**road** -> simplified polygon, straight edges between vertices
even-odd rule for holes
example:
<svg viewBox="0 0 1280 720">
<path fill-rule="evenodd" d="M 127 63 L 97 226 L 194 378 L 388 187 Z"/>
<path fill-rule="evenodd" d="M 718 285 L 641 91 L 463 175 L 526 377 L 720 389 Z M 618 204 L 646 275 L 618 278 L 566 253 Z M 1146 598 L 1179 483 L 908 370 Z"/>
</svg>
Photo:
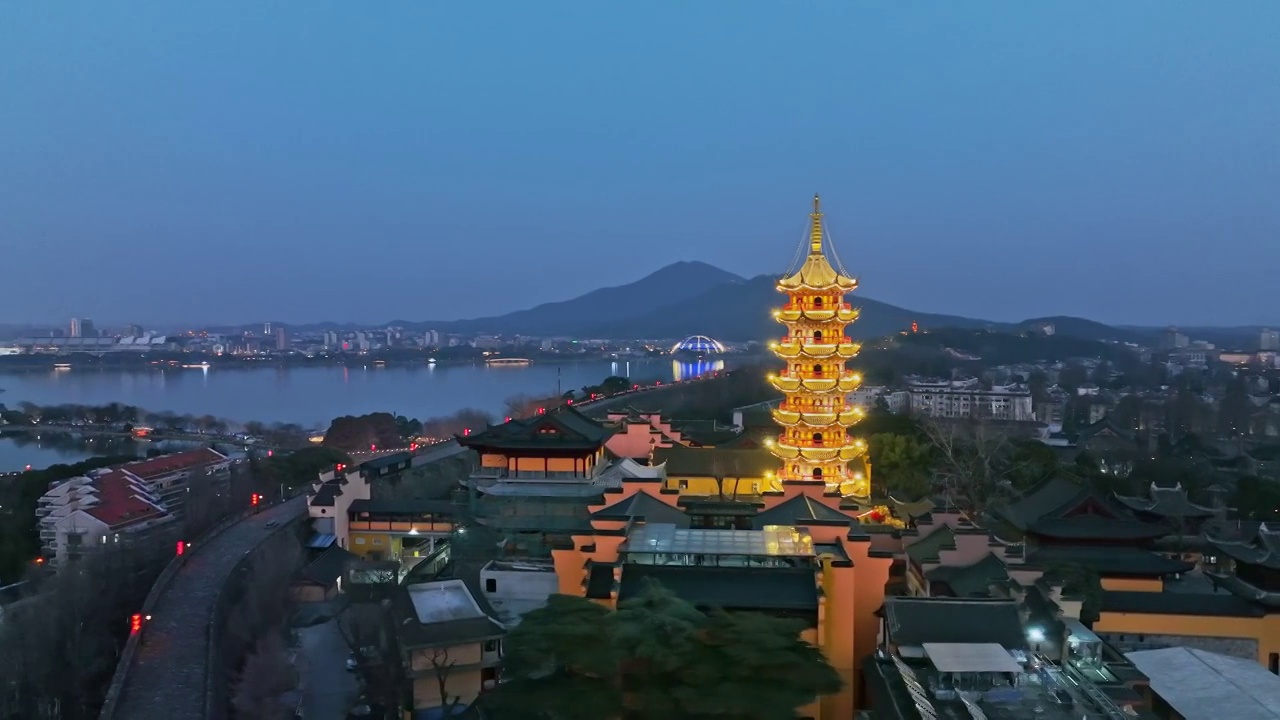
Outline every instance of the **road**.
<svg viewBox="0 0 1280 720">
<path fill-rule="evenodd" d="M 358 693 L 358 684 L 355 673 L 346 670 L 345 663 L 350 651 L 338 627 L 338 619 L 332 619 L 327 622 L 298 630 L 301 654 L 304 659 L 302 666 L 303 706 L 305 720 L 345 720 L 347 708 Z"/>
<path fill-rule="evenodd" d="M 207 629 L 219 592 L 239 560 L 261 543 L 274 530 L 265 526 L 273 520 L 283 523 L 305 513 L 306 497 L 300 496 L 284 504 L 264 510 L 227 529 L 204 546 L 195 549 L 159 598 L 128 672 L 115 718 L 122 720 L 202 720 L 204 716 L 208 642 Z"/>
</svg>

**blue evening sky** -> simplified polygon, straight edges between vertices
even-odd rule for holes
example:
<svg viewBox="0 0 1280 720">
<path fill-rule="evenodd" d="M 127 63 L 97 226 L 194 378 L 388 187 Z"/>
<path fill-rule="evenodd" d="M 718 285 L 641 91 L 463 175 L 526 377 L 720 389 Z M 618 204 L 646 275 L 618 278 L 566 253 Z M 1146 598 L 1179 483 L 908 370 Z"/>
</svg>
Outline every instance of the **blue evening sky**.
<svg viewBox="0 0 1280 720">
<path fill-rule="evenodd" d="M 1067 313 L 1120 324 L 1280 324 L 1275 288 L 1280 257 L 1280 1 L 1073 0 L 1033 2 L 700 0 L 696 2 L 417 1 L 413 2 L 122 2 L 29 0 L 0 4 L 0 275 L 6 291 L 0 321 L 58 321 L 77 314 L 112 323 L 445 319 L 508 311 L 632 280 L 675 260 L 702 260 L 744 275 L 782 271 L 799 243 L 811 193 L 821 191 L 841 256 L 871 297 L 915 309 L 1003 320 Z"/>
</svg>

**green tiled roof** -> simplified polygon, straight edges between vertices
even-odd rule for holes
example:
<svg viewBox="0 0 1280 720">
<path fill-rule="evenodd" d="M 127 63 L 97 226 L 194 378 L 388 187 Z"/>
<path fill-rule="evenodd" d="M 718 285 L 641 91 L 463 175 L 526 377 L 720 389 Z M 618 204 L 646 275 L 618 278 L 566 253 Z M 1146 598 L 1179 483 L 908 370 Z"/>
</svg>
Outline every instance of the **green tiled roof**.
<svg viewBox="0 0 1280 720">
<path fill-rule="evenodd" d="M 813 568 L 739 568 L 692 566 L 660 566 L 625 564 L 623 568 L 618 598 L 620 602 L 641 593 L 647 580 L 654 580 L 684 600 L 700 608 L 717 608 L 736 610 L 817 611 L 818 593 Z"/>
<path fill-rule="evenodd" d="M 1193 564 L 1167 558 L 1154 552 L 1126 546 L 1053 546 L 1033 549 L 1025 560 L 1027 564 L 1046 569 L 1069 564 L 1080 564 L 1102 575 L 1155 577 L 1188 571 L 1193 568 Z"/>
<path fill-rule="evenodd" d="M 932 562 L 937 562 L 940 550 L 945 548 L 950 549 L 955 547 L 955 536 L 950 527 L 945 526 L 934 531 L 929 535 L 917 541 L 906 547 L 906 553 L 915 563 L 920 564 Z"/>
<path fill-rule="evenodd" d="M 802 525 L 810 521 L 838 521 L 849 523 L 853 521 L 852 517 L 831 508 L 814 499 L 804 495 L 797 495 L 772 508 L 759 512 L 754 519 L 755 528 L 767 525 Z"/>
<path fill-rule="evenodd" d="M 689 527 L 690 521 L 689 517 L 679 509 L 656 498 L 643 491 L 639 491 L 634 494 L 596 512 L 590 516 L 594 520 L 618 521 L 641 520 L 651 523 L 660 523 L 673 524 L 679 527 Z"/>
<path fill-rule="evenodd" d="M 989 553 L 982 560 L 967 566 L 940 566 L 927 571 L 926 578 L 932 583 L 943 583 L 958 597 L 986 597 L 990 595 L 990 589 L 992 585 L 1008 582 L 1010 580 L 1005 563 L 995 555 Z"/>
<path fill-rule="evenodd" d="M 615 432 L 613 428 L 589 418 L 570 406 L 563 405 L 531 418 L 513 420 L 499 425 L 492 426 L 476 434 L 458 438 L 458 442 L 466 447 L 477 448 L 571 450 L 596 450 Z"/>
</svg>

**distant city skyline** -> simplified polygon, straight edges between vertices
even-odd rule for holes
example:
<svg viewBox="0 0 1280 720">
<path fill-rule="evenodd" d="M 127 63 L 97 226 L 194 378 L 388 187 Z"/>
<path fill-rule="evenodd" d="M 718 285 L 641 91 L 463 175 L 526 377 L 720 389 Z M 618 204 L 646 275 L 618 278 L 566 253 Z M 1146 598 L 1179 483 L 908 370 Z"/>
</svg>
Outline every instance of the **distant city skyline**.
<svg viewBox="0 0 1280 720">
<path fill-rule="evenodd" d="M 782 273 L 801 239 L 809 198 L 820 191 L 838 252 L 868 297 L 914 310 L 1004 321 L 1061 314 L 1145 326 L 1280 325 L 1280 312 L 1268 298 L 1280 260 L 1280 125 L 1279 3 L 1243 0 L 1226 5 L 1148 2 L 874 5 L 842 2 L 623 6 L 589 3 L 409 4 L 331 8 L 189 6 L 158 2 L 122 6 L 19 3 L 0 9 L 0 167 L 0 245 L 9 295 L 0 322 L 67 326 L 72 317 L 92 318 L 97 326 L 446 320 L 500 314 L 634 280 L 677 260 L 700 260 L 744 276 Z"/>
</svg>

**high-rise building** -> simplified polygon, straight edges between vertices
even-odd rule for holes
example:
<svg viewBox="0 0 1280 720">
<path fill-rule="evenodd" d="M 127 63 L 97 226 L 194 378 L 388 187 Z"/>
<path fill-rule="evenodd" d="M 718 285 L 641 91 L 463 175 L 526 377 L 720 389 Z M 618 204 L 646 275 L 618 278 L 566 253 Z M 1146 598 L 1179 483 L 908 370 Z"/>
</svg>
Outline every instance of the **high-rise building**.
<svg viewBox="0 0 1280 720">
<path fill-rule="evenodd" d="M 127 325 L 126 332 L 127 336 L 132 337 L 140 337 L 145 334 L 145 330 L 141 325 L 133 324 Z"/>
<path fill-rule="evenodd" d="M 1261 331 L 1260 340 L 1260 350 L 1280 350 L 1280 331 L 1269 329 L 1265 329 Z"/>
<path fill-rule="evenodd" d="M 287 333 L 286 329 L 283 327 L 277 327 L 275 330 L 275 335 L 276 351 L 284 351 L 288 349 L 289 345 Z"/>
<path fill-rule="evenodd" d="M 263 336 L 272 336 L 272 322 L 265 322 L 263 326 Z"/>
<path fill-rule="evenodd" d="M 777 289 L 788 296 L 786 304 L 774 311 L 775 318 L 787 328 L 786 336 L 771 344 L 772 351 L 787 364 L 781 372 L 768 377 L 785 398 L 773 414 L 783 433 L 772 444 L 773 454 L 784 463 L 776 475 L 781 484 L 824 484 L 826 491 L 859 498 L 870 497 L 870 468 L 865 440 L 850 436 L 847 429 L 863 417 L 864 408 L 849 404 L 846 396 L 860 387 L 861 375 L 846 368 L 846 361 L 859 353 L 860 345 L 845 335 L 845 326 L 857 319 L 859 312 L 844 302 L 844 294 L 857 288 L 857 281 L 832 265 L 826 254 L 823 219 L 819 198 L 815 195 L 808 242 L 808 255 L 797 271 L 779 280 Z"/>
<path fill-rule="evenodd" d="M 69 337 L 96 337 L 96 332 L 92 320 L 85 318 L 72 318 L 70 322 Z"/>
</svg>

